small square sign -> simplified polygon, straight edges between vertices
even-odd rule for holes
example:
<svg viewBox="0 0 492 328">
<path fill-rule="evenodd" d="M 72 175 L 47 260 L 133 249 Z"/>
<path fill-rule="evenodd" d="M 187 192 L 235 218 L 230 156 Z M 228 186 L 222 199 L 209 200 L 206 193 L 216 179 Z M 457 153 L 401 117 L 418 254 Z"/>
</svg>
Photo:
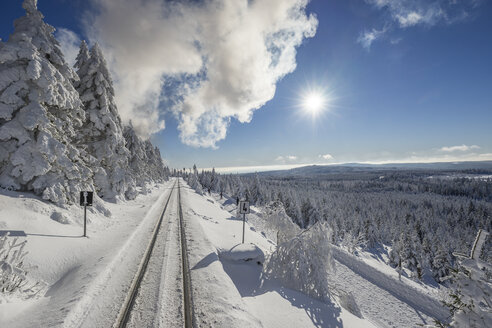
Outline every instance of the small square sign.
<svg viewBox="0 0 492 328">
<path fill-rule="evenodd" d="M 239 204 L 239 213 L 242 214 L 249 214 L 250 212 L 250 205 L 249 201 L 240 201 Z"/>
<path fill-rule="evenodd" d="M 83 206 L 92 206 L 93 204 L 93 192 L 91 191 L 81 191 L 80 194 L 80 205 Z"/>
</svg>

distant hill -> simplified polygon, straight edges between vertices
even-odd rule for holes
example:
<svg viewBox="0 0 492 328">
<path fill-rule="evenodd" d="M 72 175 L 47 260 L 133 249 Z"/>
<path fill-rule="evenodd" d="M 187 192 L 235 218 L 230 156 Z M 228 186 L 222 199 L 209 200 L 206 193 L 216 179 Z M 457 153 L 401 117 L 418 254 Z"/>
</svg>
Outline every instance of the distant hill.
<svg viewBox="0 0 492 328">
<path fill-rule="evenodd" d="M 258 174 L 265 176 L 308 176 L 347 173 L 366 172 L 370 172 L 404 170 L 429 171 L 476 171 L 476 173 L 488 173 L 492 174 L 492 161 L 471 161 L 469 162 L 448 162 L 426 163 L 403 163 L 381 164 L 345 163 L 347 164 L 333 165 L 312 165 L 285 170 L 281 170 L 260 172 Z"/>
</svg>

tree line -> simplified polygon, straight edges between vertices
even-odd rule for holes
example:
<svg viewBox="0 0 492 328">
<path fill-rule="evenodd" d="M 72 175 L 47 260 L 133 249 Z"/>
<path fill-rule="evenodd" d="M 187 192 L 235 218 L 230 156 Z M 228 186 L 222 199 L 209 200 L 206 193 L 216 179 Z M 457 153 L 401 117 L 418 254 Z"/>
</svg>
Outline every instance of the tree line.
<svg viewBox="0 0 492 328">
<path fill-rule="evenodd" d="M 158 148 L 153 146 L 150 141 L 139 138 L 131 123 L 127 127 L 123 125 L 117 109 L 112 79 L 102 51 L 97 42 L 90 50 L 85 42 L 81 44 L 74 68 L 68 65 L 53 33 L 55 29 L 45 22 L 35 0 L 25 0 L 22 5 L 27 14 L 14 22 L 14 31 L 6 42 L 0 41 L 0 187 L 22 191 L 30 191 L 60 205 L 74 203 L 79 190 L 93 190 L 104 199 L 126 198 L 134 199 L 138 192 L 138 187 L 144 187 L 147 182 L 166 180 L 170 172 L 164 165 Z"/>
</svg>

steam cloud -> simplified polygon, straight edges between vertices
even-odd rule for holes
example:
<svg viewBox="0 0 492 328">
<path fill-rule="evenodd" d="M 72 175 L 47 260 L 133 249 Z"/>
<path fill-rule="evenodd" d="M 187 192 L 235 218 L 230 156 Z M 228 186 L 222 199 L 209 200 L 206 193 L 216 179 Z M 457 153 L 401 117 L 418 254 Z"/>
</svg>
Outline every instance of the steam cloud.
<svg viewBox="0 0 492 328">
<path fill-rule="evenodd" d="M 242 122 L 250 122 L 254 111 L 273 98 L 277 81 L 296 68 L 296 49 L 305 38 L 314 36 L 318 22 L 315 16 L 306 14 L 305 10 L 308 0 L 213 0 L 180 2 L 156 0 L 93 0 L 97 14 L 85 22 L 86 32 L 90 39 L 99 42 L 103 48 L 113 72 L 118 106 L 124 121 L 131 121 L 141 136 L 147 136 L 164 128 L 162 110 L 171 110 L 179 120 L 180 139 L 186 144 L 194 146 L 215 147 L 217 142 L 225 138 L 229 122 L 233 117 Z M 164 102 L 169 108 L 162 109 Z M 172 86 L 172 91 L 166 90 Z"/>
</svg>

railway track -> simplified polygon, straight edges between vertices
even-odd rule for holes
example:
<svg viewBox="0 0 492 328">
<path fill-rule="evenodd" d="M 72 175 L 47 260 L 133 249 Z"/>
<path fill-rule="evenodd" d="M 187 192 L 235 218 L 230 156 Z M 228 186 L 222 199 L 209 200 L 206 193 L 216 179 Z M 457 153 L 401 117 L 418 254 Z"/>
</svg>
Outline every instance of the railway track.
<svg viewBox="0 0 492 328">
<path fill-rule="evenodd" d="M 167 297 L 160 294 L 166 292 L 166 288 L 162 288 L 162 279 L 172 279 L 166 275 L 169 269 L 172 275 L 179 275 L 171 270 L 175 268 L 164 268 L 168 263 L 162 258 L 166 252 L 163 249 L 168 248 L 167 252 L 175 251 L 172 246 L 179 249 L 180 257 L 180 277 L 176 281 L 182 282 L 179 304 L 171 304 L 182 309 L 180 312 L 183 317 L 173 322 L 173 326 L 182 325 L 187 328 L 194 327 L 193 310 L 191 291 L 191 281 L 185 232 L 185 226 L 182 213 L 179 177 L 177 178 L 166 201 L 163 211 L 153 230 L 151 238 L 127 294 L 116 321 L 113 327 L 118 328 L 134 326 L 141 326 L 138 318 L 148 316 L 139 312 L 150 312 L 150 315 L 157 315 L 155 309 L 145 309 L 146 298 L 156 303 Z M 175 209 L 177 214 L 178 236 L 172 236 L 172 223 L 164 220 L 165 216 L 172 217 L 171 198 L 176 194 L 177 205 Z M 176 237 L 180 238 L 173 246 L 170 241 Z M 156 271 L 155 267 L 160 265 L 161 269 Z M 141 286 L 145 279 L 147 286 Z M 158 309 L 163 305 L 155 304 Z"/>
<path fill-rule="evenodd" d="M 184 314 L 184 327 L 189 328 L 195 327 L 192 301 L 191 280 L 190 269 L 188 259 L 188 253 L 184 222 L 182 211 L 180 187 L 179 178 L 178 179 L 178 211 L 180 227 L 180 237 L 181 247 L 182 261 L 183 285 L 183 292 Z"/>
</svg>

